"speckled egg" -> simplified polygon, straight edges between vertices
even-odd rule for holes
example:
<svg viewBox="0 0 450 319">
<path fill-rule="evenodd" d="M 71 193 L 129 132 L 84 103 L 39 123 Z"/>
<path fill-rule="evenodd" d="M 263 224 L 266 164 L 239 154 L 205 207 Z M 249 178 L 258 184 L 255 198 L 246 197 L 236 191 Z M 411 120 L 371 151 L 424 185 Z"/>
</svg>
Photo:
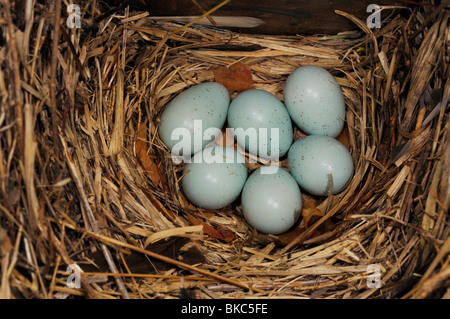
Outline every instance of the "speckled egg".
<svg viewBox="0 0 450 319">
<path fill-rule="evenodd" d="M 285 85 L 284 94 L 284 102 L 289 113 L 295 124 L 305 133 L 309 135 L 321 135 L 333 137 L 337 137 L 344 127 L 345 113 L 345 104 L 343 95 L 339 85 L 333 76 L 326 70 L 317 66 L 308 65 L 296 69 L 288 78 Z"/>
<path fill-rule="evenodd" d="M 290 172 L 302 189 L 309 193 L 314 195 L 325 196 L 329 194 L 331 183 L 331 175 L 332 177 L 332 189 L 331 194 L 336 194 L 342 191 L 348 184 L 353 174 L 353 161 L 349 150 L 341 143 L 337 140 L 328 136 L 310 135 L 297 140 L 291 147 L 288 154 L 288 163 Z"/>
<path fill-rule="evenodd" d="M 189 157 L 202 149 L 215 139 L 215 135 L 207 134 L 207 130 L 218 133 L 226 121 L 230 98 L 228 91 L 222 84 L 214 82 L 207 82 L 191 87 L 174 98 L 165 108 L 160 117 L 159 136 L 168 149 L 176 153 L 175 155 L 183 155 Z"/>
<path fill-rule="evenodd" d="M 250 152 L 261 157 L 270 159 L 284 156 L 287 152 L 293 141 L 293 129 L 290 117 L 284 105 L 276 96 L 269 92 L 258 89 L 250 89 L 241 93 L 234 98 L 230 105 L 228 113 L 228 123 L 229 127 L 234 129 L 234 133 L 238 144 Z"/>
<path fill-rule="evenodd" d="M 242 192 L 241 201 L 243 213 L 245 218 L 249 224 L 261 233 L 280 234 L 290 229 L 296 222 L 300 215 L 302 207 L 302 201 L 300 188 L 295 180 L 287 171 L 280 167 L 272 174 L 264 174 L 261 166 L 251 174 L 246 183 Z"/>
<path fill-rule="evenodd" d="M 220 209 L 230 204 L 239 197 L 248 175 L 244 157 L 238 152 L 231 148 L 218 146 L 207 147 L 193 156 L 190 163 L 185 166 L 181 183 L 183 191 L 186 196 L 193 204 L 206 209 Z"/>
</svg>

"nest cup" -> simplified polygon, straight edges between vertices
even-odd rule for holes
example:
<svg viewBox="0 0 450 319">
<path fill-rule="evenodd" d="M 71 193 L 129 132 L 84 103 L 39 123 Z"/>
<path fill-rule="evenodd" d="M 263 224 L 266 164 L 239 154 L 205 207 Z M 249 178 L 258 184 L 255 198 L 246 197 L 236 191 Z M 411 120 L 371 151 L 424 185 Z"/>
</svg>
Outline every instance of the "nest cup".
<svg viewBox="0 0 450 319">
<path fill-rule="evenodd" d="M 283 36 L 246 34 L 197 25 L 185 26 L 172 21 L 156 20 L 141 12 L 110 15 L 97 21 L 97 30 L 65 29 L 54 53 L 37 60 L 31 77 L 25 69 L 20 87 L 28 102 L 21 108 L 25 125 L 22 132 L 15 126 L 0 131 L 0 138 L 4 146 L 0 160 L 9 158 L 5 149 L 13 144 L 8 132 L 16 129 L 24 144 L 10 158 L 25 182 L 23 191 L 13 186 L 14 178 L 3 182 L 2 190 L 8 201 L 3 210 L 1 234 L 11 243 L 27 240 L 32 248 L 19 248 L 18 253 L 24 263 L 47 266 L 16 269 L 37 279 L 37 288 L 1 281 L 9 296 L 69 298 L 74 296 L 112 298 L 178 298 L 188 289 L 194 298 L 240 298 L 248 296 L 266 298 L 416 298 L 448 296 L 449 214 L 449 156 L 447 97 L 450 91 L 448 76 L 448 10 L 415 8 L 405 15 L 393 10 L 380 29 L 370 29 L 360 20 L 343 12 L 336 12 L 353 21 L 360 30 L 327 36 Z M 220 210 L 203 210 L 189 203 L 180 188 L 184 163 L 175 163 L 158 135 L 159 118 L 166 105 L 177 95 L 196 84 L 215 81 L 214 70 L 239 64 L 245 64 L 252 72 L 253 87 L 271 92 L 282 100 L 286 79 L 297 67 L 316 64 L 333 74 L 342 89 L 346 105 L 346 125 L 339 139 L 350 149 L 355 169 L 352 179 L 344 191 L 334 196 L 320 197 L 303 194 L 302 218 L 291 230 L 277 236 L 258 233 L 245 222 L 239 200 Z M 86 274 L 79 289 L 67 286 L 68 265 L 79 265 Z M 52 42 L 39 41 L 43 29 L 27 30 L 30 43 L 29 56 L 37 55 L 39 47 Z M 1 72 L 0 79 L 5 105 L 14 100 L 2 85 L 9 73 Z M 251 161 L 247 154 L 248 173 L 265 164 Z M 5 265 L 11 265 L 13 250 L 4 248 Z M 60 93 L 54 101 L 47 96 L 54 84 Z M 8 120 L 13 121 L 13 112 L 2 107 Z M 294 139 L 305 135 L 294 125 Z M 287 158 L 281 158 L 279 165 L 287 169 Z M 11 71 L 19 66 L 10 63 L 6 68 Z M 11 193 L 12 188 L 20 194 L 16 200 Z M 24 170 L 17 163 L 24 159 Z M 13 271 L 11 277 L 22 278 Z M 12 213 L 22 206 L 21 213 Z"/>
</svg>

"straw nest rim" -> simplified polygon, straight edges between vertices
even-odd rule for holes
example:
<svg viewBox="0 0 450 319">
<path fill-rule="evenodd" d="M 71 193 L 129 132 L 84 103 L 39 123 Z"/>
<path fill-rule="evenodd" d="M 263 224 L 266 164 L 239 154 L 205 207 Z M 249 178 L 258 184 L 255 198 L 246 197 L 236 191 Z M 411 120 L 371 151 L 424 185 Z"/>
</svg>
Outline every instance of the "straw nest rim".
<svg viewBox="0 0 450 319">
<path fill-rule="evenodd" d="M 380 30 L 370 30 L 358 19 L 344 12 L 336 12 L 352 20 L 362 30 L 330 36 L 271 36 L 246 34 L 195 25 L 186 27 L 171 21 L 153 21 L 146 13 L 125 11 L 124 15 L 112 14 L 96 22 L 97 33 L 83 33 L 83 29 L 59 30 L 62 38 L 48 55 L 38 59 L 41 50 L 52 45 L 46 34 L 52 25 L 38 10 L 22 32 L 6 14 L 8 48 L 0 46 L 0 89 L 2 94 L 0 172 L 3 198 L 0 233 L 2 268 L 7 269 L 8 279 L 0 281 L 2 297 L 66 298 L 73 295 L 94 298 L 180 298 L 180 291 L 192 290 L 194 298 L 421 298 L 448 295 L 449 231 L 449 154 L 447 102 L 436 107 L 450 92 L 448 73 L 448 11 L 441 9 L 429 22 L 424 12 L 415 9 L 409 16 L 391 14 Z M 340 194 L 324 198 L 303 195 L 308 205 L 303 216 L 315 217 L 311 222 L 279 236 L 258 234 L 246 224 L 238 202 L 219 211 L 204 211 L 192 205 L 185 199 L 179 186 L 183 164 L 175 165 L 157 134 L 159 117 L 166 104 L 176 95 L 193 85 L 214 80 L 214 69 L 243 63 L 251 69 L 255 88 L 267 90 L 281 98 L 286 77 L 299 66 L 310 64 L 324 67 L 334 75 L 342 88 L 347 107 L 345 140 L 354 158 L 355 173 L 349 186 Z M 72 270 L 69 265 L 81 266 L 81 289 L 70 287 L 67 282 Z M 261 164 L 248 165 L 250 173 Z M 296 139 L 304 135 L 296 128 Z"/>
</svg>

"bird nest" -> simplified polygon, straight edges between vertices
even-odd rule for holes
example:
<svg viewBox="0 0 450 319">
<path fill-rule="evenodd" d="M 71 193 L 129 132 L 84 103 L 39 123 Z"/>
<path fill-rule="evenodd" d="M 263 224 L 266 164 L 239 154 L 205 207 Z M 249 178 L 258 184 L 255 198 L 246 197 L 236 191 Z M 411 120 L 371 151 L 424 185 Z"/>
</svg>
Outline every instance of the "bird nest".
<svg viewBox="0 0 450 319">
<path fill-rule="evenodd" d="M 5 27 L 0 49 L 0 218 L 1 298 L 248 298 L 440 298 L 449 295 L 449 261 L 450 149 L 447 105 L 450 91 L 448 45 L 448 12 L 445 8 L 392 10 L 380 29 L 369 29 L 364 22 L 344 12 L 335 12 L 353 21 L 358 30 L 327 36 L 271 36 L 240 33 L 222 29 L 153 18 L 146 12 L 108 12 L 99 16 L 95 1 L 86 8 L 80 28 L 68 28 L 59 11 L 39 4 L 28 9 L 22 23 L 6 0 L 0 21 Z M 303 194 L 302 218 L 290 231 L 277 235 L 257 233 L 244 219 L 239 200 L 221 210 L 204 210 L 189 203 L 180 188 L 184 163 L 175 164 L 158 135 L 159 118 L 167 103 L 182 91 L 197 84 L 219 80 L 217 70 L 235 70 L 233 66 L 245 67 L 251 74 L 251 87 L 266 90 L 283 99 L 283 88 L 289 74 L 302 65 L 318 65 L 328 70 L 341 86 L 346 105 L 346 126 L 339 139 L 350 150 L 356 170 L 347 188 L 340 194 L 320 197 Z M 249 174 L 264 163 L 247 161 Z M 294 129 L 295 140 L 304 135 L 298 128 Z M 288 169 L 286 158 L 278 164 Z"/>
</svg>

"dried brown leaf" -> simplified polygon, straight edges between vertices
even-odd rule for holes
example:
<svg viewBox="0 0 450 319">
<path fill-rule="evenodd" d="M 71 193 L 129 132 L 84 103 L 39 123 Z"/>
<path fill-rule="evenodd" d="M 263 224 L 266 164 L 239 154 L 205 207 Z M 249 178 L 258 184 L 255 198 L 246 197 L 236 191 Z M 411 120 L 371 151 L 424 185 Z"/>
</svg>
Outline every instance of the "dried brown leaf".
<svg viewBox="0 0 450 319">
<path fill-rule="evenodd" d="M 245 65 L 240 63 L 236 63 L 229 68 L 225 67 L 221 67 L 215 70 L 214 69 L 214 73 L 215 81 L 222 84 L 227 88 L 230 93 L 235 92 L 240 92 L 253 88 L 253 83 L 252 74 L 250 68 Z"/>
<path fill-rule="evenodd" d="M 231 242 L 234 238 L 234 236 L 232 232 L 220 226 L 214 227 L 207 223 L 201 220 L 191 216 L 187 216 L 190 222 L 194 225 L 203 225 L 203 232 L 208 235 L 214 238 L 225 241 L 226 242 Z"/>
<path fill-rule="evenodd" d="M 151 150 L 147 142 L 147 131 L 145 125 L 141 125 L 138 130 L 137 137 L 136 146 L 136 154 L 148 176 L 155 185 L 158 187 L 161 181 L 161 176 L 158 167 L 151 157 Z"/>
</svg>

